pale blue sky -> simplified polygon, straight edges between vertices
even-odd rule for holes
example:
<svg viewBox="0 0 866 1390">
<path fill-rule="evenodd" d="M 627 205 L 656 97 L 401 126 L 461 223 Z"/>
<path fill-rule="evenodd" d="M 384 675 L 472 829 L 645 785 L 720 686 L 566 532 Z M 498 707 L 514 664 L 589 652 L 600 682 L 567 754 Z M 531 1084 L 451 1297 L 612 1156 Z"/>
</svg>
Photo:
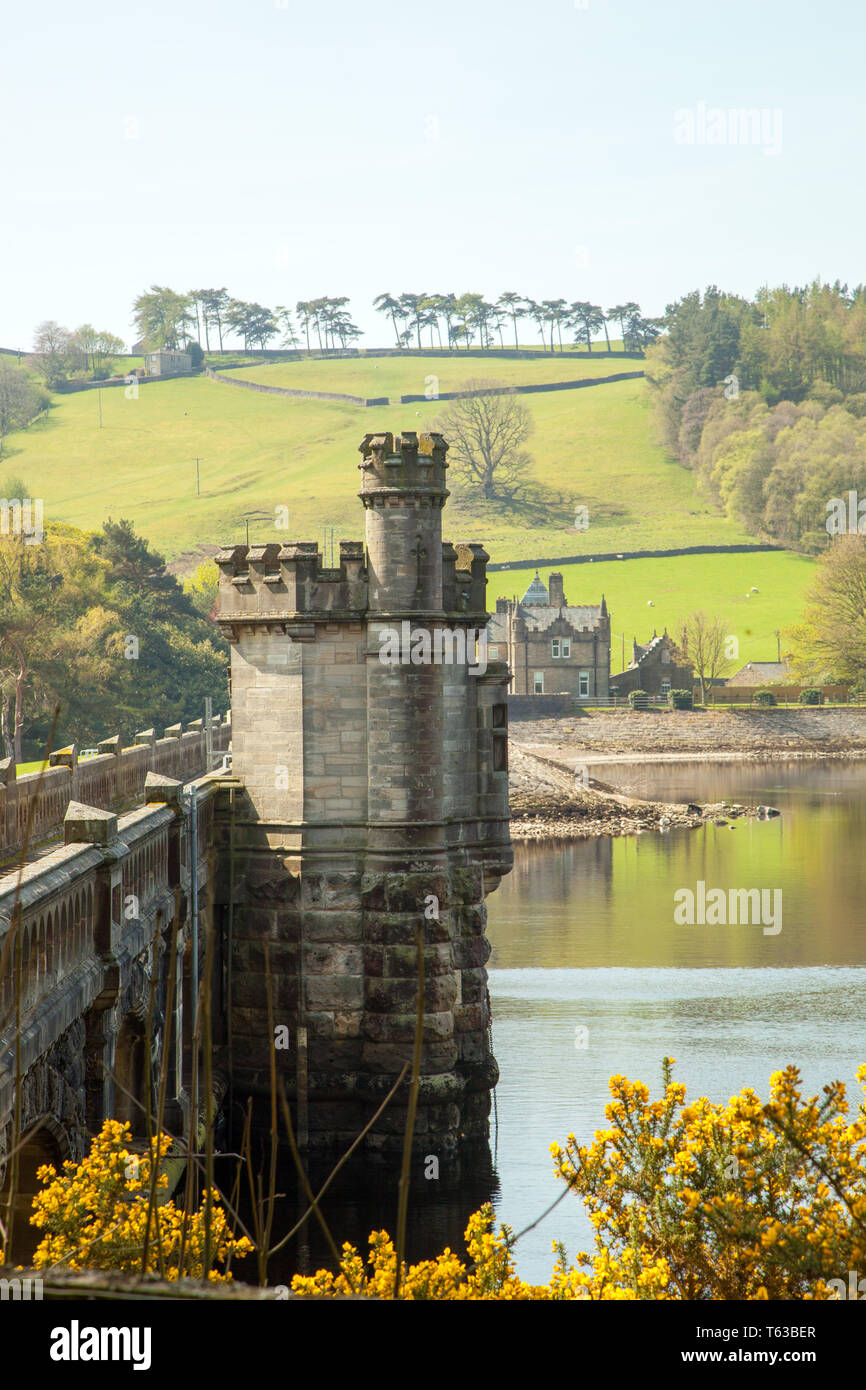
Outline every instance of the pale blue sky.
<svg viewBox="0 0 866 1390">
<path fill-rule="evenodd" d="M 376 293 L 471 291 L 494 297 L 508 288 L 538 299 L 637 300 L 654 316 L 673 298 L 709 282 L 750 294 L 761 284 L 824 278 L 866 282 L 863 175 L 866 128 L 863 65 L 865 18 L 856 0 L 730 0 L 720 7 L 694 0 L 564 0 L 444 0 L 420 5 L 402 0 L 154 0 L 141 4 L 6 0 L 0 43 L 3 88 L 0 347 L 29 347 L 37 321 L 92 322 L 131 341 L 131 300 L 154 281 L 180 289 L 225 284 L 233 295 L 274 306 L 324 294 L 348 295 L 366 347 L 391 342 L 390 328 L 370 308 Z M 707 106 L 781 111 L 781 150 L 767 154 L 761 144 L 678 143 L 674 113 Z"/>
</svg>

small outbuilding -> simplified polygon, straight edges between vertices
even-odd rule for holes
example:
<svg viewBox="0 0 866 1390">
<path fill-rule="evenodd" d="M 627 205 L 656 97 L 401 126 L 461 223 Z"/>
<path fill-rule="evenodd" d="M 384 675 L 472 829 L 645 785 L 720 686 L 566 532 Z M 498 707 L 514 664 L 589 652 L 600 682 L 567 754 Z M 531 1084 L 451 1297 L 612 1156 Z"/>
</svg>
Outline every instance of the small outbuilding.
<svg viewBox="0 0 866 1390">
<path fill-rule="evenodd" d="M 148 376 L 160 376 L 184 374 L 192 372 L 192 359 L 190 354 L 176 350 L 161 349 L 146 353 L 144 357 L 145 369 Z"/>
</svg>

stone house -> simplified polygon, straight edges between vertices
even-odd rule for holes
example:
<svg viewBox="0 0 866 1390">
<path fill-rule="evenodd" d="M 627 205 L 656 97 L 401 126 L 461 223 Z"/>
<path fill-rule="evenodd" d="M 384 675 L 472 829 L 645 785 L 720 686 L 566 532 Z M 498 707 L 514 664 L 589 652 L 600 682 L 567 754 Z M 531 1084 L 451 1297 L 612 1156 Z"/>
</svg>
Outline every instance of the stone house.
<svg viewBox="0 0 866 1390">
<path fill-rule="evenodd" d="M 499 599 L 487 626 L 489 659 L 504 661 L 513 672 L 509 693 L 516 695 L 570 694 L 584 700 L 607 699 L 610 667 L 610 622 L 604 595 L 599 605 L 569 605 L 566 600 L 562 573 L 550 573 L 547 588 L 536 571 L 535 577 L 521 599 Z"/>
<path fill-rule="evenodd" d="M 192 359 L 189 353 L 163 349 L 146 353 L 144 359 L 145 369 L 148 376 L 158 376 L 188 373 L 192 371 Z"/>
<path fill-rule="evenodd" d="M 610 688 L 611 694 L 626 695 L 635 690 L 642 690 L 651 695 L 666 695 L 673 689 L 684 689 L 692 691 L 694 683 L 694 670 L 687 658 L 665 630 L 660 637 L 655 631 L 647 644 L 638 644 L 634 639 L 632 660 L 624 671 L 611 679 Z"/>
</svg>

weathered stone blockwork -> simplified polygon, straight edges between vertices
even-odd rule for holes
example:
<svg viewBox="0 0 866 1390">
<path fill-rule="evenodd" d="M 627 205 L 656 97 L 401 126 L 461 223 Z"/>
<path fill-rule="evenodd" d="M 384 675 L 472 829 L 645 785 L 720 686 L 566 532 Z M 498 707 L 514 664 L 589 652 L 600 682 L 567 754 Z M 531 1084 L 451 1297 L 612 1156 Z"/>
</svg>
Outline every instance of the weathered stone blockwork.
<svg viewBox="0 0 866 1390">
<path fill-rule="evenodd" d="M 442 544 L 447 446 L 439 435 L 366 435 L 360 449 L 366 544 L 341 542 L 339 568 L 325 569 L 314 543 L 227 547 L 219 554 L 221 626 L 232 646 L 233 809 L 220 812 L 216 829 L 223 865 L 233 860 L 234 903 L 229 911 L 228 874 L 222 873 L 222 916 L 231 916 L 231 1062 L 236 1095 L 265 1095 L 273 1038 L 268 1028 L 266 958 L 269 952 L 275 1025 L 288 1028 L 290 1046 L 275 1053 L 280 1074 L 303 1113 L 305 1035 L 309 1140 L 313 1149 L 345 1144 L 361 1130 L 412 1054 L 417 990 L 416 924 L 423 928 L 425 985 L 422 1074 L 416 1143 L 434 1153 L 486 1138 L 490 1089 L 498 1077 L 490 1050 L 485 897 L 512 866 L 508 829 L 506 664 L 475 662 L 475 635 L 486 628 L 484 547 Z M 382 662 L 384 637 L 407 623 L 411 633 L 459 632 L 469 656 L 462 661 Z M 405 1092 L 392 1103 L 368 1138 L 367 1152 L 385 1156 L 400 1149 L 405 1115 Z"/>
</svg>

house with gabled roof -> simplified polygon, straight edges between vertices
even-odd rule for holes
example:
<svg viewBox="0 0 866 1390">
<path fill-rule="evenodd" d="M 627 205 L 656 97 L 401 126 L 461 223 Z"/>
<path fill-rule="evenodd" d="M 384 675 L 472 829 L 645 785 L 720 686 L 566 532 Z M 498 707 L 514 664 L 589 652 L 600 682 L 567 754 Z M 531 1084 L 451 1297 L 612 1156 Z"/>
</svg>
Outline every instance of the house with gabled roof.
<svg viewBox="0 0 866 1390">
<path fill-rule="evenodd" d="M 633 652 L 631 661 L 626 669 L 612 678 L 610 685 L 611 694 L 626 695 L 635 690 L 642 690 L 652 695 L 667 695 L 673 689 L 684 689 L 692 691 L 694 682 L 694 670 L 688 659 L 665 630 L 661 636 L 655 630 L 652 637 L 646 644 L 639 644 L 633 638 Z"/>
<path fill-rule="evenodd" d="M 546 586 L 537 572 L 522 598 L 499 599 L 488 623 L 488 658 L 507 662 L 512 672 L 510 693 L 517 695 L 569 694 L 586 701 L 607 698 L 610 667 L 610 621 L 604 595 L 599 605 L 576 605 L 567 603 L 562 573 L 550 573 Z"/>
</svg>

